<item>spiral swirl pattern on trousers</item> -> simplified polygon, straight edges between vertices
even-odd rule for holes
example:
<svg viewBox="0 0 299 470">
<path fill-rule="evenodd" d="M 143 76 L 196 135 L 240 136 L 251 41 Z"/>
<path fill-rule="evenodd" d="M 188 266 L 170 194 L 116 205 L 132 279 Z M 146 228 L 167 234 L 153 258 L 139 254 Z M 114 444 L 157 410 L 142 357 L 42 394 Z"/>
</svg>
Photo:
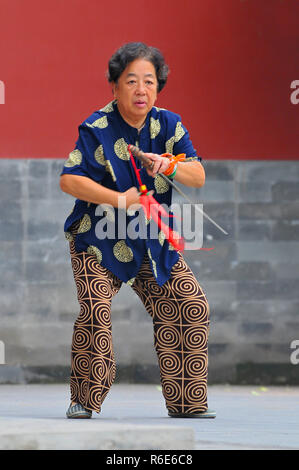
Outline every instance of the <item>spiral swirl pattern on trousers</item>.
<svg viewBox="0 0 299 470">
<path fill-rule="evenodd" d="M 208 358 L 209 307 L 206 297 L 197 280 L 181 255 L 179 261 L 173 266 L 170 279 L 161 287 L 157 285 L 146 258 L 132 287 L 143 303 L 146 309 L 153 319 L 155 346 L 159 363 L 162 389 L 168 410 L 172 412 L 179 412 L 189 413 L 207 410 L 207 380 Z"/>
<path fill-rule="evenodd" d="M 189 267 L 180 254 L 179 261 L 173 266 L 170 279 L 161 287 L 157 284 L 151 269 L 148 256 L 145 256 L 142 266 L 131 287 L 140 298 L 146 310 L 152 316 L 154 331 L 154 343 L 159 363 L 162 389 L 167 409 L 173 412 L 195 412 L 207 410 L 207 375 L 208 359 L 207 350 L 209 327 L 209 307 L 205 295 Z M 71 400 L 80 403 L 87 409 L 100 412 L 102 404 L 115 378 L 116 366 L 113 353 L 111 323 L 111 302 L 113 297 L 120 289 L 122 282 L 113 274 L 98 263 L 95 254 L 83 252 L 77 253 L 74 247 L 74 241 L 70 241 L 71 260 L 80 308 L 80 312 L 75 322 L 72 341 L 71 374 L 70 382 Z"/>
<path fill-rule="evenodd" d="M 73 331 L 71 355 L 71 374 L 70 381 L 71 401 L 80 403 L 87 409 L 100 412 L 101 406 L 115 378 L 115 364 L 112 343 L 111 320 L 111 300 L 121 287 L 121 281 L 108 270 L 99 264 L 94 254 L 84 252 L 80 253 L 75 252 L 74 242 L 70 241 L 71 263 L 77 289 L 77 295 L 80 306 L 80 312 L 75 322 Z"/>
</svg>

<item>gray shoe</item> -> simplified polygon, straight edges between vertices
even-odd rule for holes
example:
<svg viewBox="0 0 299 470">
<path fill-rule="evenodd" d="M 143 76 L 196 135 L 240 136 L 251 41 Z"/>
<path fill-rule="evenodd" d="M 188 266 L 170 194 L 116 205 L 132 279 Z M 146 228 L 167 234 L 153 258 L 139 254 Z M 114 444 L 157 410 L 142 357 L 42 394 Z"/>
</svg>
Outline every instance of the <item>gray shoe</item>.
<svg viewBox="0 0 299 470">
<path fill-rule="evenodd" d="M 212 410 L 208 409 L 205 411 L 193 413 L 182 413 L 168 412 L 168 416 L 170 417 L 177 418 L 215 418 L 216 416 L 216 412 Z"/>
<path fill-rule="evenodd" d="M 75 405 L 70 405 L 66 413 L 67 418 L 77 418 L 86 419 L 91 418 L 93 412 L 86 409 L 80 404 L 73 404 Z"/>
</svg>

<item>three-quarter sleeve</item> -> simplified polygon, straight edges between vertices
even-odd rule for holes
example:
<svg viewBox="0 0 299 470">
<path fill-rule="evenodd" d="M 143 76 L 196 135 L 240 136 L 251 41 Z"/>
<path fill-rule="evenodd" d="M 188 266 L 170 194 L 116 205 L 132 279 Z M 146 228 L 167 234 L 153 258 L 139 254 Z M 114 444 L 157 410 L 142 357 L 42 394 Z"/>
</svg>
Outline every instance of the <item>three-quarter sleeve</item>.
<svg viewBox="0 0 299 470">
<path fill-rule="evenodd" d="M 192 142 L 190 138 L 189 133 L 185 126 L 179 121 L 177 124 L 174 138 L 173 155 L 177 155 L 181 153 L 186 153 L 186 160 L 196 160 L 201 161 L 201 157 L 197 153 L 196 149 L 194 149 Z"/>
<path fill-rule="evenodd" d="M 103 148 L 96 136 L 92 127 L 89 127 L 82 123 L 79 127 L 79 136 L 74 150 L 70 152 L 68 159 L 65 162 L 62 170 L 61 175 L 66 174 L 76 175 L 88 177 L 99 183 L 104 178 L 105 172 L 105 158 L 103 154 Z"/>
</svg>

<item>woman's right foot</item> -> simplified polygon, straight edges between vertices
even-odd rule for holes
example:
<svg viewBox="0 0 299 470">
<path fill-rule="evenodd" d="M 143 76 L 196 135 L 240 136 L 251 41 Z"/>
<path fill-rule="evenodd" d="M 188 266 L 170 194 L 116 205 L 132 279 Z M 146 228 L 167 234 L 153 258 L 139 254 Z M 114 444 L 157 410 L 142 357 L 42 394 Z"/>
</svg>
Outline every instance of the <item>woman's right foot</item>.
<svg viewBox="0 0 299 470">
<path fill-rule="evenodd" d="M 92 411 L 85 409 L 81 404 L 77 403 L 71 403 L 66 413 L 67 418 L 76 419 L 87 419 L 91 418 L 92 414 Z"/>
</svg>

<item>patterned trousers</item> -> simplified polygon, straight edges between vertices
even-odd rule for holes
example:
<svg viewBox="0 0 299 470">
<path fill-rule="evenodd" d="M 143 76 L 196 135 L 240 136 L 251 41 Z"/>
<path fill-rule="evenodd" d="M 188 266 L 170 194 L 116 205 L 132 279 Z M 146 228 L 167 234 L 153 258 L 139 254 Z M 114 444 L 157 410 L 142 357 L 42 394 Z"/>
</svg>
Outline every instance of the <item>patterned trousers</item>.
<svg viewBox="0 0 299 470">
<path fill-rule="evenodd" d="M 180 255 L 179 261 L 173 266 L 170 278 L 161 288 L 156 282 L 151 270 L 148 257 L 144 258 L 142 266 L 131 287 L 140 298 L 146 310 L 152 318 L 154 331 L 154 344 L 158 359 L 162 389 L 168 411 L 185 413 L 203 411 L 207 410 L 207 374 L 208 360 L 207 349 L 209 326 L 209 307 L 206 297 L 191 270 Z M 80 312 L 74 325 L 71 354 L 71 375 L 70 380 L 71 400 L 81 404 L 87 409 L 100 412 L 102 404 L 115 378 L 116 366 L 113 353 L 111 319 L 111 302 L 113 297 L 120 289 L 122 282 L 110 271 L 99 264 L 95 256 L 85 252 L 75 253 L 74 242 L 70 242 L 71 260 L 80 308 Z"/>
</svg>

